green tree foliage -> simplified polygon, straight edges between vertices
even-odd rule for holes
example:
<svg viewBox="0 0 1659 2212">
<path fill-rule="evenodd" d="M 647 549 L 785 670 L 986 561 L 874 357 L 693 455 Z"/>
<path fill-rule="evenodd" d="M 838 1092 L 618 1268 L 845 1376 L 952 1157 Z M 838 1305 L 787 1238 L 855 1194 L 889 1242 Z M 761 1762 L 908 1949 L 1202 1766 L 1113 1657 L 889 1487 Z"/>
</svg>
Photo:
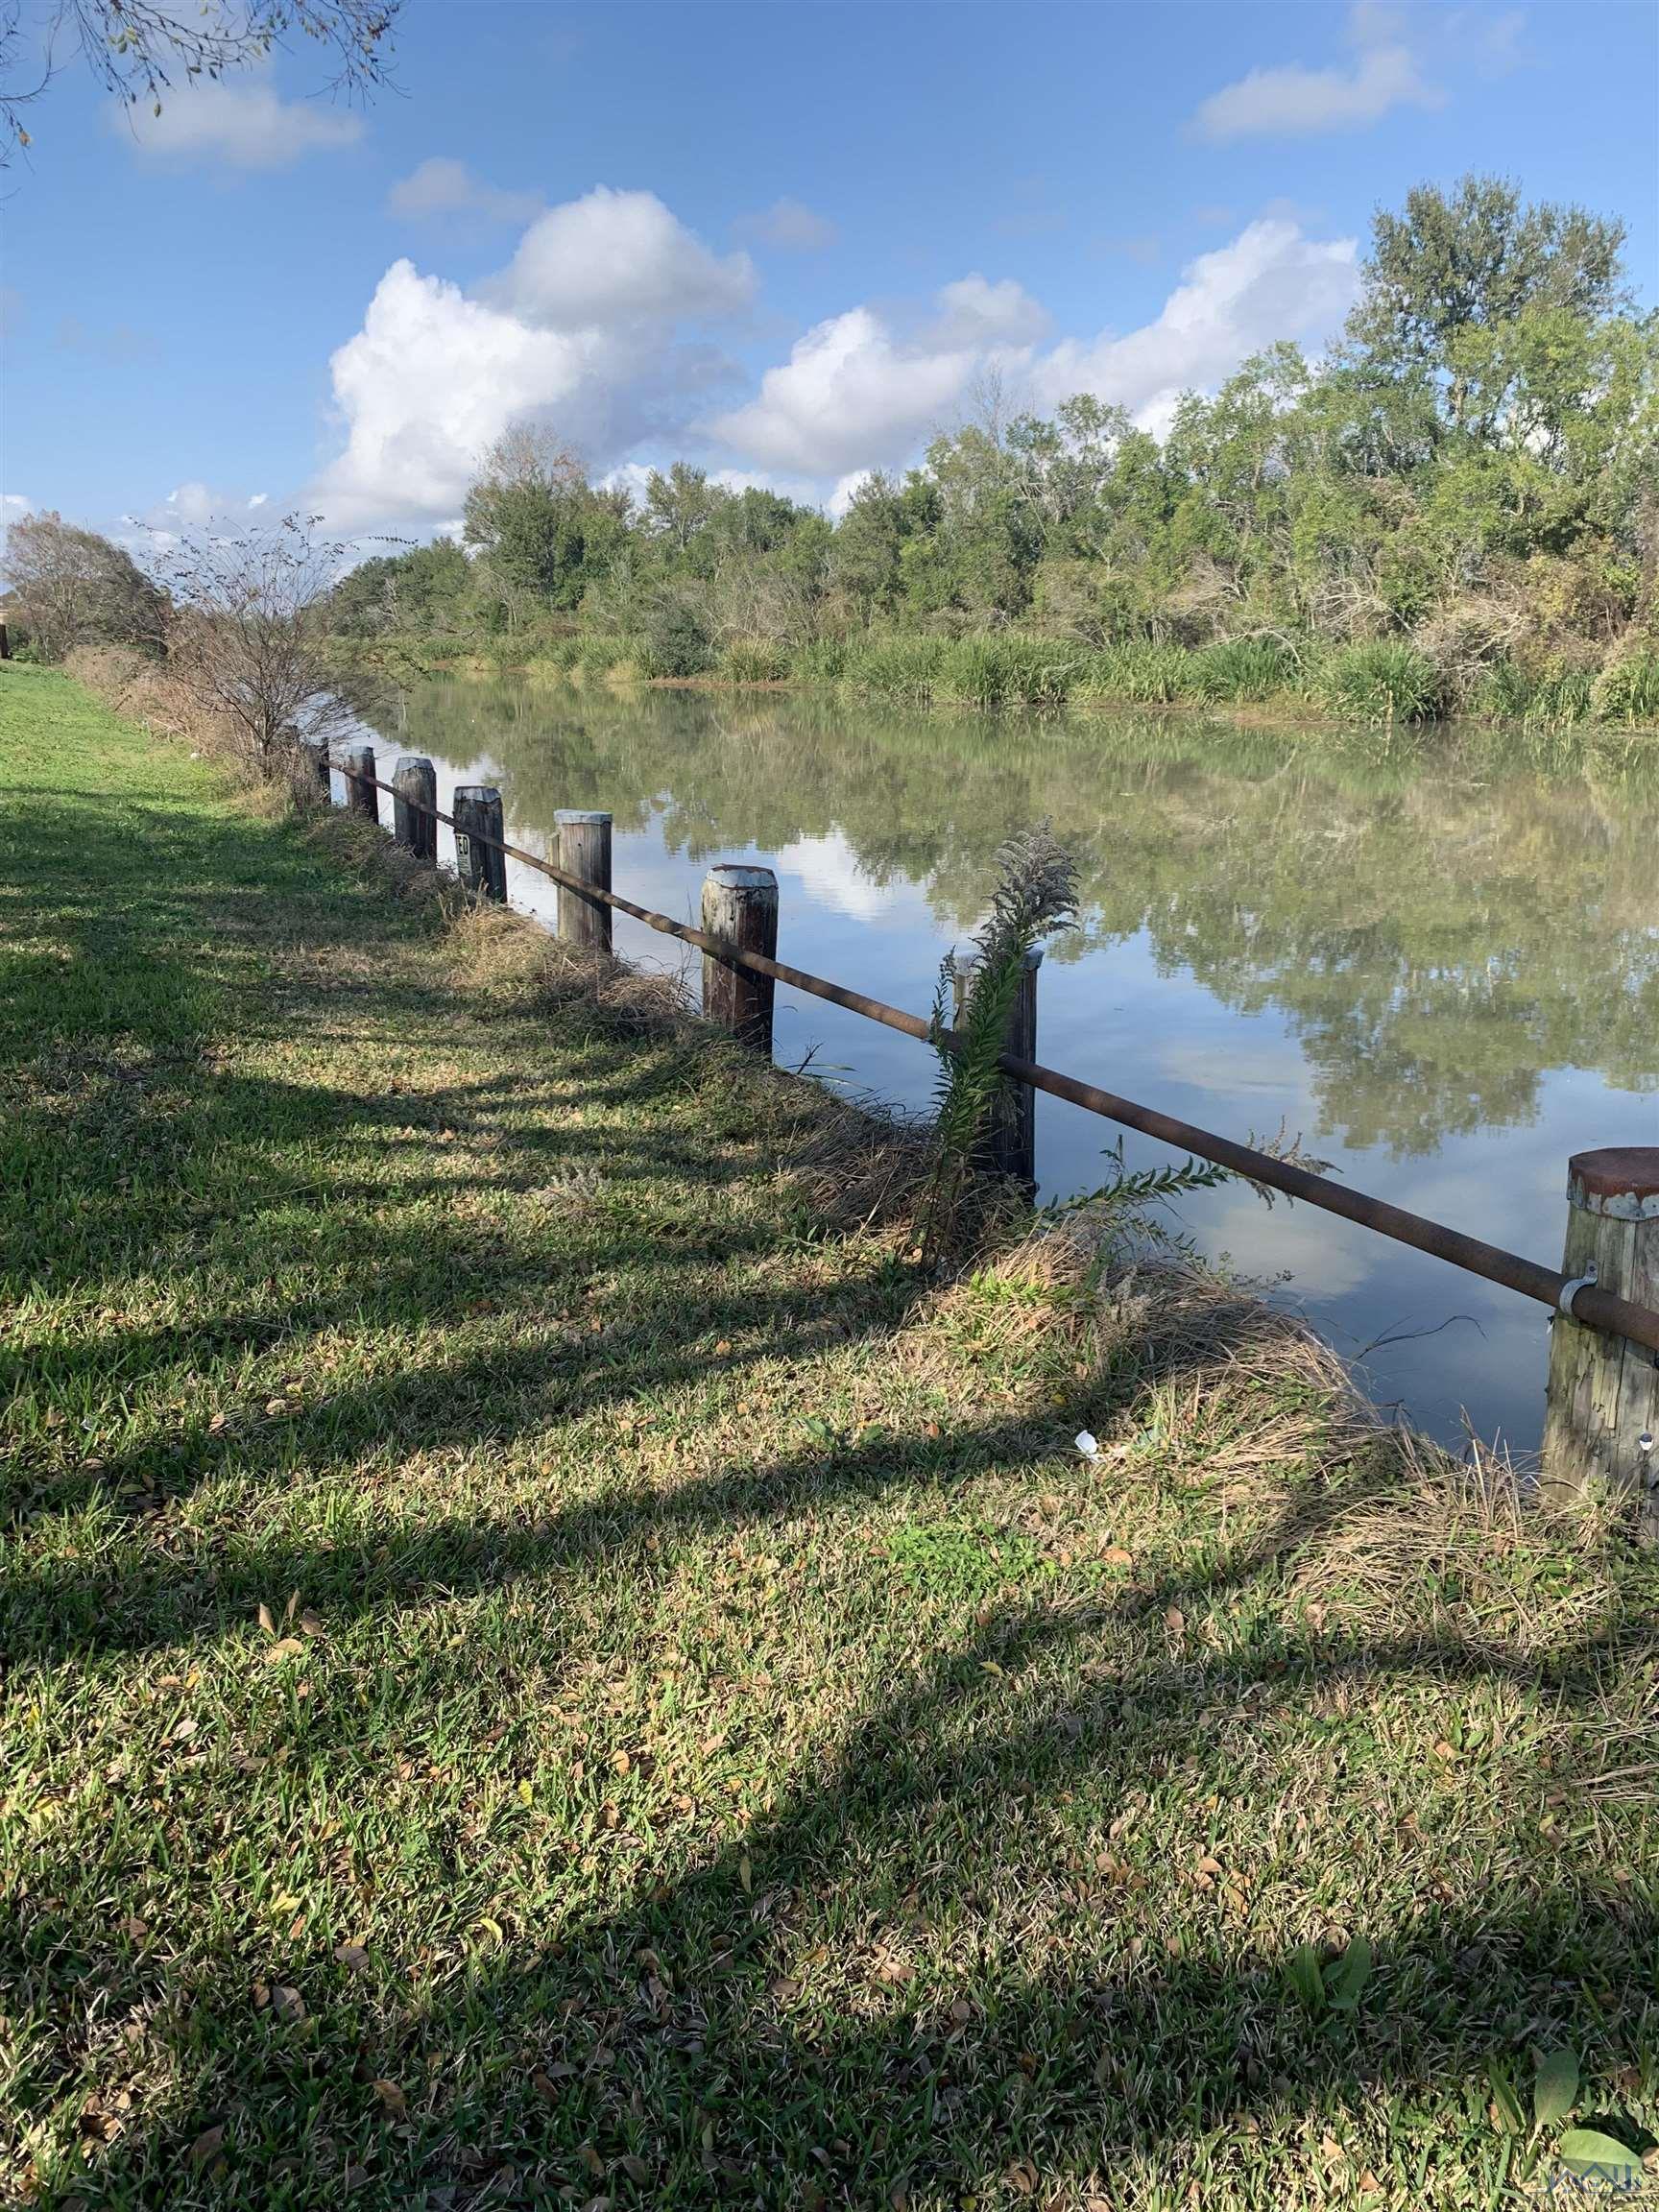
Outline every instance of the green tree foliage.
<svg viewBox="0 0 1659 2212">
<path fill-rule="evenodd" d="M 1393 716 L 1463 709 L 1566 718 L 1647 693 L 1659 613 L 1659 317 L 1635 315 L 1622 287 L 1622 227 L 1574 206 L 1527 205 L 1503 180 L 1469 176 L 1452 190 L 1419 187 L 1399 213 L 1380 212 L 1359 297 L 1339 348 L 1321 363 L 1280 342 L 1246 361 L 1213 395 L 1186 394 L 1162 438 L 1089 393 L 1044 416 L 1011 411 L 993 384 L 965 421 L 934 438 L 920 467 L 863 478 L 837 522 L 759 487 L 733 492 L 684 461 L 649 476 L 641 507 L 589 486 L 576 460 L 543 431 L 516 427 L 486 458 L 465 505 L 471 602 L 479 627 L 521 635 L 543 615 L 579 621 L 628 647 L 637 664 L 832 676 L 922 697 L 1052 700 L 1078 683 L 1111 697 L 1261 697 L 1264 669 L 1345 712 Z M 343 589 L 358 630 L 429 623 L 438 584 L 459 586 L 459 555 L 429 584 L 408 554 Z M 1009 660 L 998 634 L 1034 631 L 1046 655 Z M 1635 673 L 1595 687 L 1612 664 Z"/>
<path fill-rule="evenodd" d="M 126 550 L 101 535 L 65 523 L 55 511 L 28 516 L 11 526 L 6 536 L 5 567 L 11 586 L 13 620 L 19 634 L 44 659 L 57 661 L 81 644 L 126 644 L 159 653 L 168 611 L 166 594 L 137 565 Z"/>
</svg>

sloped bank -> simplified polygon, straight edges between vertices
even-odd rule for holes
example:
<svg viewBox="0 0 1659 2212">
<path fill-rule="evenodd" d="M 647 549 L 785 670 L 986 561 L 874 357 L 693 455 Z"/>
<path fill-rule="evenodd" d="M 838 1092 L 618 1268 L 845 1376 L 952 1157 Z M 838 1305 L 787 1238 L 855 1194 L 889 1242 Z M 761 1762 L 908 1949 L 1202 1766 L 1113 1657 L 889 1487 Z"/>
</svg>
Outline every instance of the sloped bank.
<svg viewBox="0 0 1659 2212">
<path fill-rule="evenodd" d="M 914 1267 L 915 1143 L 737 1054 L 625 971 L 573 965 L 527 924 L 470 913 L 352 825 L 250 806 L 217 766 L 115 721 L 60 677 L 0 676 L 8 868 L 3 1193 L 7 1479 L 0 1852 L 12 1907 L 0 1936 L 12 2057 L 6 2190 L 41 2203 L 409 2204 L 1046 2203 L 1489 2202 L 1555 2169 L 1562 2116 L 1530 2131 L 1534 2053 L 1569 2047 L 1582 2064 L 1580 2103 L 1638 2146 L 1653 2108 L 1652 1565 L 1522 1507 L 1503 1468 L 1458 1468 L 1376 1422 L 1307 1333 L 1230 1286 L 1009 1225 L 951 1282 Z"/>
</svg>

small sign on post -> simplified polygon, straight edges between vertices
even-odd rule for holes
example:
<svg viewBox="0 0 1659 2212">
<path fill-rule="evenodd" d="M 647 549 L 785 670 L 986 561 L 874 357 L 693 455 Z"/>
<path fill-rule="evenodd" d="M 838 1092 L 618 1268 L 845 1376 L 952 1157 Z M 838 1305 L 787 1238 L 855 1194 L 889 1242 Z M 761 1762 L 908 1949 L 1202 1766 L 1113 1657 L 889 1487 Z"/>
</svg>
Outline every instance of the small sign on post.
<svg viewBox="0 0 1659 2212">
<path fill-rule="evenodd" d="M 505 854 L 500 849 L 504 833 L 502 795 L 494 786 L 457 786 L 452 801 L 457 869 L 462 885 L 475 897 L 494 902 L 506 902 Z"/>
</svg>

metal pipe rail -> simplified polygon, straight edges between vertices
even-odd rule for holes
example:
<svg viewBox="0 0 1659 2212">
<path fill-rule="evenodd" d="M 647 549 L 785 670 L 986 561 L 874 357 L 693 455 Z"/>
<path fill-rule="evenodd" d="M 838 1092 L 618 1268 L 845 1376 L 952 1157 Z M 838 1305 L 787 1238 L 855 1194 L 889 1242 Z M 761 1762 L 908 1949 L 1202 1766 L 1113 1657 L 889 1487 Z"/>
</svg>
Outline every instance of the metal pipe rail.
<svg viewBox="0 0 1659 2212">
<path fill-rule="evenodd" d="M 1269 1154 L 1031 1061 L 1003 1055 L 1000 1069 L 1017 1081 L 1174 1146 L 1516 1292 L 1610 1335 L 1619 1336 L 1659 1355 L 1659 1314 L 1600 1287 L 1363 1192 L 1336 1184 Z M 935 1032 L 929 1021 L 778 960 L 742 950 L 602 887 L 583 881 L 525 848 L 469 831 L 473 838 L 568 888 L 716 957 L 924 1041 L 954 1048 L 953 1031 Z M 419 810 L 453 828 L 453 816 L 420 804 Z M 375 789 L 397 796 L 393 786 L 376 778 L 362 778 Z"/>
</svg>

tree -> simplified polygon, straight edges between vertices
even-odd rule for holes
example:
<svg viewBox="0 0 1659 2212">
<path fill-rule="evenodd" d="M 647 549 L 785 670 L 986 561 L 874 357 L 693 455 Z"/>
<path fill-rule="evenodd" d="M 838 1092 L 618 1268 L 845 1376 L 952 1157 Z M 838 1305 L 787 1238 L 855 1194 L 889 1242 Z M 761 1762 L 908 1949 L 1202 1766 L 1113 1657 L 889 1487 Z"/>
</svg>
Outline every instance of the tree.
<svg viewBox="0 0 1659 2212">
<path fill-rule="evenodd" d="M 57 661 L 83 644 L 124 644 L 157 653 L 161 650 L 166 605 L 164 596 L 124 549 L 103 536 L 65 523 L 58 513 L 45 511 L 12 525 L 7 535 L 6 558 L 20 626 L 43 658 Z"/>
<path fill-rule="evenodd" d="M 1349 353 L 1384 377 L 1426 372 L 1445 379 L 1452 423 L 1461 427 L 1467 392 L 1454 366 L 1454 349 L 1467 331 L 1507 325 L 1535 309 L 1555 309 L 1583 322 L 1596 322 L 1623 304 L 1621 251 L 1626 234 L 1623 223 L 1593 216 L 1579 206 L 1545 203 L 1524 206 L 1516 188 L 1500 179 L 1470 174 L 1449 195 L 1430 184 L 1412 189 L 1400 215 L 1378 210 L 1361 295 L 1349 322 Z"/>
<path fill-rule="evenodd" d="M 589 584 L 607 572 L 626 539 L 629 505 L 626 493 L 597 493 L 588 485 L 579 459 L 546 427 L 523 421 L 514 424 L 484 453 L 479 475 L 466 494 L 463 537 L 482 555 L 493 582 L 499 588 L 508 629 L 516 629 L 537 603 L 567 611 L 579 605 Z"/>
<path fill-rule="evenodd" d="M 157 558 L 173 605 L 166 635 L 169 671 L 184 687 L 201 712 L 227 724 L 240 747 L 265 773 L 302 736 L 328 737 L 355 727 L 357 717 L 336 690 L 337 676 L 325 650 L 334 632 L 333 591 L 344 549 L 311 535 L 316 518 L 290 515 L 274 527 L 234 537 L 206 532 L 171 544 Z"/>
<path fill-rule="evenodd" d="M 58 54 L 67 52 L 83 61 L 102 85 L 131 109 L 142 104 L 156 113 L 180 81 L 218 80 L 301 38 L 325 50 L 334 67 L 326 88 L 349 98 L 365 96 L 387 80 L 392 31 L 403 0 L 199 0 L 193 5 L 161 4 L 161 0 L 49 0 L 45 65 L 34 82 L 18 82 L 37 44 L 36 27 L 25 24 L 15 0 L 0 9 L 0 166 L 32 142 L 23 118 L 56 73 Z"/>
</svg>

